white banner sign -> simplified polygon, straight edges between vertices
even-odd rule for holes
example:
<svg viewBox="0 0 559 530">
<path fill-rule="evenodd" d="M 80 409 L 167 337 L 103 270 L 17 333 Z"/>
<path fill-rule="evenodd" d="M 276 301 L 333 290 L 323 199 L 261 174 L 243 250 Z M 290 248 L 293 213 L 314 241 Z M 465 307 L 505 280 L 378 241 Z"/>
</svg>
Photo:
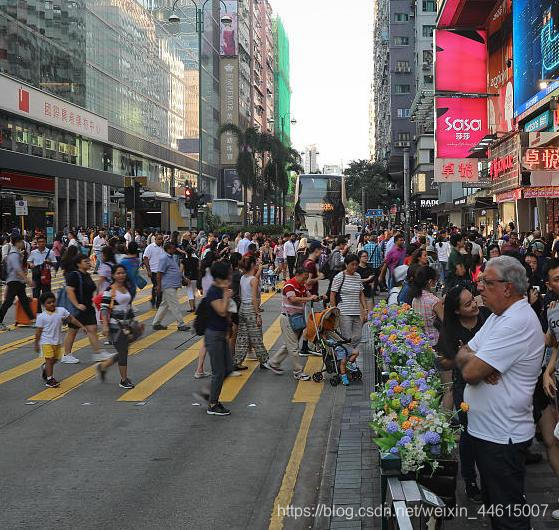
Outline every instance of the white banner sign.
<svg viewBox="0 0 559 530">
<path fill-rule="evenodd" d="M 108 121 L 103 118 L 65 101 L 0 74 L 0 108 L 61 129 L 102 141 L 108 141 Z"/>
<path fill-rule="evenodd" d="M 455 159 L 441 158 L 436 158 L 434 166 L 434 182 L 476 182 L 479 180 L 478 159 L 476 158 Z"/>
</svg>

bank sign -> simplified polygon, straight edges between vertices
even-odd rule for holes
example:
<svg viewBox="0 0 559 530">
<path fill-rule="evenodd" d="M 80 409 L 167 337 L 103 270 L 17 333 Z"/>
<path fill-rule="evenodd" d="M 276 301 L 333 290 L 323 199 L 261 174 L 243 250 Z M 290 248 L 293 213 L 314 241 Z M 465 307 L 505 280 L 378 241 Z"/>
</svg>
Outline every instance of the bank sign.
<svg viewBox="0 0 559 530">
<path fill-rule="evenodd" d="M 29 119 L 48 124 L 60 129 L 101 141 L 108 141 L 108 121 L 100 116 L 58 98 L 19 82 L 9 77 L 0 74 L 0 108 L 19 115 L 28 117 Z"/>
</svg>

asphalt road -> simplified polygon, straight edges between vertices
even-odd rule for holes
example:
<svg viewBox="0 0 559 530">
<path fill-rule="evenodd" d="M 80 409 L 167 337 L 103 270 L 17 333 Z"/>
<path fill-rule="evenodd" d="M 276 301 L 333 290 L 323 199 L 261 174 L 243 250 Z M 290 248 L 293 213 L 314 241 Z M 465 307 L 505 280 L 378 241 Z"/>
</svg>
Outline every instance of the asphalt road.
<svg viewBox="0 0 559 530">
<path fill-rule="evenodd" d="M 147 333 L 132 346 L 128 373 L 137 388 L 128 392 L 118 387 L 117 368 L 112 368 L 104 385 L 96 378 L 90 358 L 91 349 L 84 334 L 78 335 L 76 356 L 83 362 L 76 365 L 56 365 L 55 377 L 62 381 L 60 389 L 46 389 L 40 377 L 40 362 L 32 348 L 30 327 L 0 333 L 0 488 L 2 528 L 194 528 L 198 529 L 245 528 L 308 528 L 313 518 L 282 518 L 278 505 L 312 506 L 317 500 L 335 394 L 345 390 L 311 382 L 296 382 L 291 376 L 291 361 L 285 360 L 283 377 L 259 369 L 256 362 L 246 361 L 250 368 L 240 377 L 227 379 L 221 399 L 232 412 L 230 417 L 207 417 L 203 404 L 198 404 L 191 393 L 204 383 L 193 378 L 200 339 L 189 332 L 178 332 L 172 323 L 167 331 L 154 332 L 148 324 Z M 265 311 L 263 317 L 266 345 L 273 350 L 281 345 L 279 323 L 280 295 L 263 295 Z M 136 309 L 147 324 L 153 318 L 146 289 L 138 295 Z M 320 359 L 308 358 L 310 373 Z M 4 323 L 14 322 L 10 311 Z"/>
</svg>

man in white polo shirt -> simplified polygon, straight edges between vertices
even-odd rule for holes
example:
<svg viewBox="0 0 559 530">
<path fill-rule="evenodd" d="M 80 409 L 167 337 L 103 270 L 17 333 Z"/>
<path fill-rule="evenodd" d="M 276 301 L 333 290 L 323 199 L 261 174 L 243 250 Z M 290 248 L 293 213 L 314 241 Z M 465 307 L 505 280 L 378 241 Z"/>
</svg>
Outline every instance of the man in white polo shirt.
<svg viewBox="0 0 559 530">
<path fill-rule="evenodd" d="M 165 253 L 163 249 L 163 235 L 159 232 L 155 237 L 155 241 L 147 246 L 144 252 L 143 261 L 148 275 L 152 281 L 152 291 L 151 302 L 152 308 L 159 307 L 161 303 L 162 295 L 162 291 L 157 289 L 157 274 L 159 271 L 159 263 L 160 259 Z"/>
<path fill-rule="evenodd" d="M 544 350 L 544 336 L 540 322 L 525 297 L 528 287 L 528 281 L 525 269 L 514 257 L 501 256 L 489 260 L 479 287 L 484 303 L 493 313 L 472 340 L 460 349 L 456 361 L 467 384 L 463 399 L 469 405 L 468 418 L 468 432 L 473 442 L 476 463 L 480 473 L 483 499 L 486 508 L 492 516 L 492 528 L 529 530 L 531 526 L 524 493 L 525 455 L 535 433 L 532 405 L 534 390 L 541 370 Z"/>
</svg>

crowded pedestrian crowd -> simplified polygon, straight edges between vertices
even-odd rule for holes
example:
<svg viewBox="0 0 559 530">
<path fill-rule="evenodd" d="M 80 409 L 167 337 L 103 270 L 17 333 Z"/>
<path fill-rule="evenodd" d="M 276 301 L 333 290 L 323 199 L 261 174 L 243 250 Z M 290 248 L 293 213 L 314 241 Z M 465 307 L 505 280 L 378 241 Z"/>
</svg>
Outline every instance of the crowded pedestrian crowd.
<svg viewBox="0 0 559 530">
<path fill-rule="evenodd" d="M 543 236 L 539 230 L 520 235 L 512 223 L 486 238 L 475 229 L 415 227 L 410 235 L 398 230 L 367 226 L 354 237 L 338 236 L 316 240 L 293 233 L 269 237 L 260 232 L 229 234 L 206 233 L 202 230 L 170 233 L 96 229 L 65 230 L 49 246 L 43 233 L 21 234 L 16 231 L 2 238 L 2 279 L 6 286 L 0 313 L 0 324 L 5 330 L 4 318 L 16 298 L 36 330 L 36 348 L 46 360 L 41 372 L 47 387 L 58 387 L 54 374 L 55 362 L 78 363 L 71 350 L 79 329 L 87 334 L 100 380 L 113 363 L 119 366 L 121 388 L 134 388 L 127 369 L 129 344 L 145 331 L 135 318 L 132 302 L 140 289 L 149 292 L 154 315 L 151 325 L 154 331 L 166 330 L 171 316 L 180 332 L 192 329 L 184 321 L 184 312 L 196 312 L 195 333 L 204 336 L 194 377 L 209 380 L 196 395 L 208 403 L 207 414 L 220 416 L 231 414 L 218 400 L 225 378 L 242 375 L 247 357 L 257 361 L 261 369 L 280 375 L 287 373 L 283 363 L 289 356 L 293 378 L 309 382 L 311 375 L 304 372 L 304 357 L 317 354 L 309 345 L 306 328 L 310 302 L 338 308 L 340 333 L 347 341 L 348 356 L 340 362 L 341 383 L 349 385 L 347 370 L 359 355 L 363 326 L 377 297 L 388 297 L 388 304 L 408 304 L 423 317 L 426 333 L 438 354 L 437 365 L 445 388 L 442 404 L 449 411 L 457 410 L 463 429 L 459 443 L 461 470 L 469 500 L 480 504 L 524 506 L 525 465 L 542 460 L 542 456 L 529 448 L 535 435 L 543 442 L 551 468 L 559 477 L 559 442 L 554 434 L 557 425 L 556 384 L 555 377 L 559 331 L 559 234 Z M 283 347 L 270 354 L 263 341 L 262 292 L 280 290 Z M 507 513 L 494 516 L 494 528 L 530 528 L 528 515 Z M 62 289 L 53 295 L 50 282 L 60 274 L 65 278 Z M 181 305 L 179 293 L 183 288 L 188 302 Z M 98 326 L 103 330 L 104 344 L 99 341 Z M 33 305 L 27 295 L 26 286 L 31 287 Z M 468 402 L 468 412 L 459 406 Z M 209 355 L 211 371 L 206 370 Z"/>
</svg>

